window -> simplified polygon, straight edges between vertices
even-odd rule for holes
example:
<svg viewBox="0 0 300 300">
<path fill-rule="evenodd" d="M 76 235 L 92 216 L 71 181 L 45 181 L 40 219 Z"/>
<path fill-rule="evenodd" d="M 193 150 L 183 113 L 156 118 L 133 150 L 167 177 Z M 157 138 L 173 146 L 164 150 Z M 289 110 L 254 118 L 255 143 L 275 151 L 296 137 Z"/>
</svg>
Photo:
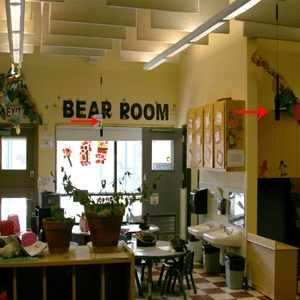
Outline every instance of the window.
<svg viewBox="0 0 300 300">
<path fill-rule="evenodd" d="M 101 138 L 98 131 L 79 128 L 77 135 L 73 126 L 70 130 L 68 127 L 64 130 L 64 126 L 60 126 L 57 130 L 56 156 L 57 176 L 57 192 L 61 194 L 61 207 L 64 208 L 67 215 L 74 216 L 83 212 L 83 206 L 73 201 L 73 197 L 70 197 L 65 194 L 62 183 L 63 173 L 60 171 L 62 166 L 71 177 L 72 183 L 77 187 L 83 190 L 87 190 L 91 196 L 96 198 L 103 194 L 101 182 L 104 179 L 108 184 L 117 181 L 128 170 L 132 175 L 130 179 L 126 178 L 124 184 L 125 191 L 129 193 L 133 192 L 137 193 L 137 188 L 142 184 L 142 150 L 141 133 L 135 129 L 128 129 L 120 128 L 118 133 L 118 128 L 109 129 L 104 127 L 104 136 Z M 132 213 L 135 215 L 141 215 L 141 203 L 135 202 Z M 106 193 L 112 193 L 121 188 L 118 184 L 115 188 L 109 184 L 105 190 Z M 123 218 L 126 220 L 128 211 Z M 80 136 L 86 139 L 79 140 Z M 79 217 L 76 217 L 76 221 L 79 222 Z"/>
<path fill-rule="evenodd" d="M 1 162 L 2 170 L 26 170 L 27 166 L 26 158 L 27 146 L 27 141 L 26 137 L 1 137 Z"/>
<path fill-rule="evenodd" d="M 152 143 L 152 170 L 174 170 L 174 141 L 172 140 L 153 140 Z"/>
<path fill-rule="evenodd" d="M 26 231 L 27 226 L 26 226 L 27 206 L 27 199 L 25 198 L 2 198 L 1 201 L 1 220 L 8 220 L 9 215 L 11 215 L 15 214 L 19 216 L 20 227 L 21 231 Z"/>
</svg>

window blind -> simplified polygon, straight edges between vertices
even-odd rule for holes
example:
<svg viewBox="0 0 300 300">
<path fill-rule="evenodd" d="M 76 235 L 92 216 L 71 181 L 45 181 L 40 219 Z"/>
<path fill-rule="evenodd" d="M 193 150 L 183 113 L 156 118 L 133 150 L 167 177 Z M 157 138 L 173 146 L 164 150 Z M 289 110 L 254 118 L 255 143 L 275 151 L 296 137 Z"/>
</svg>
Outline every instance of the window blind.
<svg viewBox="0 0 300 300">
<path fill-rule="evenodd" d="M 95 129 L 89 126 L 76 126 L 60 125 L 56 127 L 56 141 L 97 141 L 101 140 L 112 141 L 136 141 L 142 139 L 142 128 L 124 127 L 103 127 L 103 137 L 100 136 L 100 129 Z"/>
</svg>

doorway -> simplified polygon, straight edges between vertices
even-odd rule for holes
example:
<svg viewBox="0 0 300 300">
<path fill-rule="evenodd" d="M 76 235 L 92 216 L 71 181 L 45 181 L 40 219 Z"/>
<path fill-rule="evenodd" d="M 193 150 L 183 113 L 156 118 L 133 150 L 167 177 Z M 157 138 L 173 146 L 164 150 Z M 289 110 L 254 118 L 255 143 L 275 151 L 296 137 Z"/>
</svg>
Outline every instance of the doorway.
<svg viewBox="0 0 300 300">
<path fill-rule="evenodd" d="M 5 124 L 0 126 L 0 147 L 1 151 L 0 168 L 0 212 L 1 220 L 7 219 L 8 215 L 15 214 L 19 216 L 21 231 L 25 231 L 30 226 L 31 216 L 34 211 L 34 204 L 37 203 L 37 180 L 38 154 L 37 150 L 38 146 L 37 125 L 33 124 L 27 125 L 28 124 L 21 125 L 21 130 L 20 134 L 16 134 L 15 129 L 10 126 Z"/>
<path fill-rule="evenodd" d="M 143 128 L 142 138 L 143 142 L 143 180 L 147 182 L 152 182 L 157 174 L 161 172 L 163 175 L 160 183 L 154 193 L 158 194 L 158 198 L 153 198 L 153 201 L 144 202 L 142 206 L 142 215 L 149 213 L 151 219 L 151 223 L 156 225 L 161 228 L 160 239 L 167 240 L 176 233 L 181 235 L 181 230 L 186 230 L 187 207 L 186 198 L 183 197 L 183 168 L 183 155 L 184 129 L 170 128 Z"/>
</svg>

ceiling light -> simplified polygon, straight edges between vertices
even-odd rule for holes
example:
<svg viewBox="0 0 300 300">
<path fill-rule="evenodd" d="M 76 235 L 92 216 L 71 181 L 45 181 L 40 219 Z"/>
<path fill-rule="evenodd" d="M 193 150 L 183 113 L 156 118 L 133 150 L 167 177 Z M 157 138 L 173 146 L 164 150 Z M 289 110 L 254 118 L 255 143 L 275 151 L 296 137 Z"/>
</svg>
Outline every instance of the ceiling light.
<svg viewBox="0 0 300 300">
<path fill-rule="evenodd" d="M 215 30 L 222 25 L 227 21 L 233 18 L 251 8 L 262 0 L 236 0 L 222 11 L 208 20 L 175 44 L 158 55 L 142 67 L 146 70 L 151 70 L 164 62 L 169 58 L 180 52 L 184 49 L 188 47 L 193 43 L 199 40 Z"/>
<path fill-rule="evenodd" d="M 25 0 L 5 0 L 6 7 L 7 23 L 11 59 L 14 64 L 20 64 L 23 59 L 23 47 L 24 25 L 24 20 Z"/>
</svg>

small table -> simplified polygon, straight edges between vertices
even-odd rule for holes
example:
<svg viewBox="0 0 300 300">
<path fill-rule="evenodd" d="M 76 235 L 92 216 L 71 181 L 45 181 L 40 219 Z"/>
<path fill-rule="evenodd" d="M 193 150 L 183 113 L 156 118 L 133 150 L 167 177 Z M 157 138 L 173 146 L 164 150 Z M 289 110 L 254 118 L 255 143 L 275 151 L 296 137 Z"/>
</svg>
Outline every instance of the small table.
<svg viewBox="0 0 300 300">
<path fill-rule="evenodd" d="M 133 252 L 135 256 L 135 258 L 143 259 L 147 260 L 148 272 L 148 277 L 147 281 L 148 285 L 148 299 L 151 300 L 152 298 L 152 266 L 153 260 L 160 259 L 169 259 L 176 258 L 184 256 L 187 252 L 176 252 L 172 246 L 170 245 L 170 241 L 157 241 L 156 246 L 152 247 L 137 247 L 135 242 L 132 242 L 129 246 Z"/>
<path fill-rule="evenodd" d="M 131 239 L 132 234 L 136 233 L 137 232 L 141 231 L 140 227 L 139 229 L 139 224 L 126 224 L 121 226 L 121 230 L 127 231 L 126 232 L 126 234 L 129 240 Z M 157 239 L 158 239 L 159 231 L 160 233 L 160 228 L 157 226 L 153 224 L 150 224 L 150 229 L 149 227 L 148 231 L 152 232 L 157 235 Z"/>
<path fill-rule="evenodd" d="M 121 226 L 121 230 L 127 231 L 126 232 L 127 237 L 130 236 L 129 240 L 131 239 L 131 235 L 142 230 L 139 228 L 139 224 L 126 224 L 128 225 L 123 225 Z M 85 246 L 90 239 L 90 232 L 82 232 L 79 225 L 75 225 L 74 227 L 73 225 L 72 233 L 75 234 L 79 234 L 81 235 L 83 240 L 83 243 Z M 160 229 L 158 226 L 151 224 L 149 230 L 150 231 L 157 235 L 159 234 L 160 230 Z"/>
</svg>

